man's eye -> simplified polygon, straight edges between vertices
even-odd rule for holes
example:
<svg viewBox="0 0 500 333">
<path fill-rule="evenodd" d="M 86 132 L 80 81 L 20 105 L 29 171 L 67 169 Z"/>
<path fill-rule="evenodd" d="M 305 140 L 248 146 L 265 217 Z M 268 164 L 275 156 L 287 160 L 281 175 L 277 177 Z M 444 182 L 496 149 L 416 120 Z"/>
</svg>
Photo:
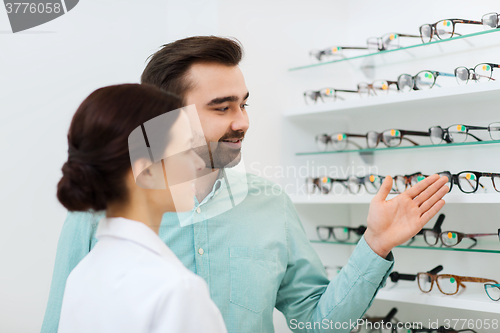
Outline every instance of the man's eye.
<svg viewBox="0 0 500 333">
<path fill-rule="evenodd" d="M 214 110 L 221 111 L 225 111 L 229 109 L 229 107 L 223 107 L 225 108 L 220 108 Z"/>
<path fill-rule="evenodd" d="M 241 108 L 244 109 L 249 106 L 248 104 L 245 104 L 241 105 Z"/>
</svg>

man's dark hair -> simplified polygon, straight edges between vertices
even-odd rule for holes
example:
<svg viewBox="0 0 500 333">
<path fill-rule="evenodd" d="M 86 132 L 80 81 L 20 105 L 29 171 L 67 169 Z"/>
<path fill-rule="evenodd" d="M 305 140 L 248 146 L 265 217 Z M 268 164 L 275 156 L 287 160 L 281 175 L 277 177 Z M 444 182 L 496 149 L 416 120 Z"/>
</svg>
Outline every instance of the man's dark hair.
<svg viewBox="0 0 500 333">
<path fill-rule="evenodd" d="M 243 51 L 241 43 L 235 39 L 213 36 L 196 36 L 179 40 L 162 46 L 161 49 L 152 55 L 150 60 L 141 76 L 141 83 L 148 83 L 175 94 L 183 98 L 188 90 L 191 88 L 191 84 L 187 78 L 187 73 L 191 66 L 196 63 L 216 63 L 231 66 L 237 66 L 241 60 L 243 55 Z"/>
</svg>

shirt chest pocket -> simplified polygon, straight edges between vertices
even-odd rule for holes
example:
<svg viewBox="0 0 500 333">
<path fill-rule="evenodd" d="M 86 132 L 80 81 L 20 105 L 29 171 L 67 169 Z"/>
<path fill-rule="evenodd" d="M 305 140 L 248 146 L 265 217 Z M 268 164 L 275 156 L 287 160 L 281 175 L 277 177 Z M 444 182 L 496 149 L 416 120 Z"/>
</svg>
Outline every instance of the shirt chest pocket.
<svg viewBox="0 0 500 333">
<path fill-rule="evenodd" d="M 274 250 L 252 247 L 230 247 L 230 302 L 245 308 L 256 313 L 261 312 L 272 303 L 276 296 L 277 290 L 277 254 Z"/>
</svg>

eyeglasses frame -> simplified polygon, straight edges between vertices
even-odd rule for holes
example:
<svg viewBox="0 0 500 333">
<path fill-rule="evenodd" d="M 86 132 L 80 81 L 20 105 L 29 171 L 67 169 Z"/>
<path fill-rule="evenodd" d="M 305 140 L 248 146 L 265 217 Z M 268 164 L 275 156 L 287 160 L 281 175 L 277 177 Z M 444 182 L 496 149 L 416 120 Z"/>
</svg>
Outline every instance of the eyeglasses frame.
<svg viewBox="0 0 500 333">
<path fill-rule="evenodd" d="M 359 236 L 363 235 L 367 228 L 366 226 L 360 225 L 359 227 L 355 228 L 347 226 L 328 226 L 320 225 L 316 227 L 318 238 L 321 241 L 327 241 L 331 238 L 338 242 L 345 242 L 349 241 L 351 233 L 352 232 Z M 346 239 L 344 240 L 340 240 L 336 238 L 334 232 L 332 231 L 336 228 L 341 228 L 346 229 L 348 230 L 348 234 Z M 327 229 L 329 233 L 327 238 L 323 239 L 320 235 L 320 230 L 323 229 Z"/>
<path fill-rule="evenodd" d="M 417 274 L 417 282 L 420 290 L 425 293 L 429 293 L 433 289 L 434 281 L 442 294 L 449 295 L 456 295 L 459 291 L 460 287 L 467 288 L 462 282 L 475 282 L 480 283 L 493 282 L 497 285 L 499 283 L 495 280 L 483 278 L 472 277 L 455 275 L 453 274 L 435 274 L 427 272 L 421 272 Z M 457 290 L 453 293 L 445 293 L 441 288 L 438 281 L 438 277 L 445 277 L 454 278 L 457 283 Z M 420 276 L 426 276 L 430 277 L 431 281 L 431 285 L 428 291 L 424 291 L 420 285 Z"/>
<path fill-rule="evenodd" d="M 483 25 L 483 23 L 478 21 L 460 19 L 454 18 L 456 19 L 446 19 L 440 20 L 435 23 L 431 24 L 424 24 L 419 27 L 420 37 L 422 41 L 422 43 L 426 43 L 431 42 L 435 34 L 439 40 L 445 39 L 449 39 L 447 38 L 441 38 L 437 32 L 436 28 L 438 23 L 445 21 L 451 21 L 453 25 L 451 35 L 449 38 L 451 38 L 455 35 L 461 36 L 461 34 L 455 33 L 455 27 L 457 23 L 464 24 L 476 24 Z M 425 26 L 430 26 L 431 28 L 431 33 L 428 41 L 425 41 L 423 36 L 422 29 Z"/>
</svg>

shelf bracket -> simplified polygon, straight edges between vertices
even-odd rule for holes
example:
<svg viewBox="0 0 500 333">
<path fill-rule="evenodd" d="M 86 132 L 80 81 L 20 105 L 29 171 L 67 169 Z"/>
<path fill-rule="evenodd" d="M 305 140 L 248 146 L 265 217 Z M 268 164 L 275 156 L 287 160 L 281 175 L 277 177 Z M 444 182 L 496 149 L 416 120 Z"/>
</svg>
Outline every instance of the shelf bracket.
<svg viewBox="0 0 500 333">
<path fill-rule="evenodd" d="M 367 164 L 374 164 L 374 152 L 372 151 L 368 151 L 370 152 L 359 152 L 359 154 L 362 160 Z"/>
</svg>

